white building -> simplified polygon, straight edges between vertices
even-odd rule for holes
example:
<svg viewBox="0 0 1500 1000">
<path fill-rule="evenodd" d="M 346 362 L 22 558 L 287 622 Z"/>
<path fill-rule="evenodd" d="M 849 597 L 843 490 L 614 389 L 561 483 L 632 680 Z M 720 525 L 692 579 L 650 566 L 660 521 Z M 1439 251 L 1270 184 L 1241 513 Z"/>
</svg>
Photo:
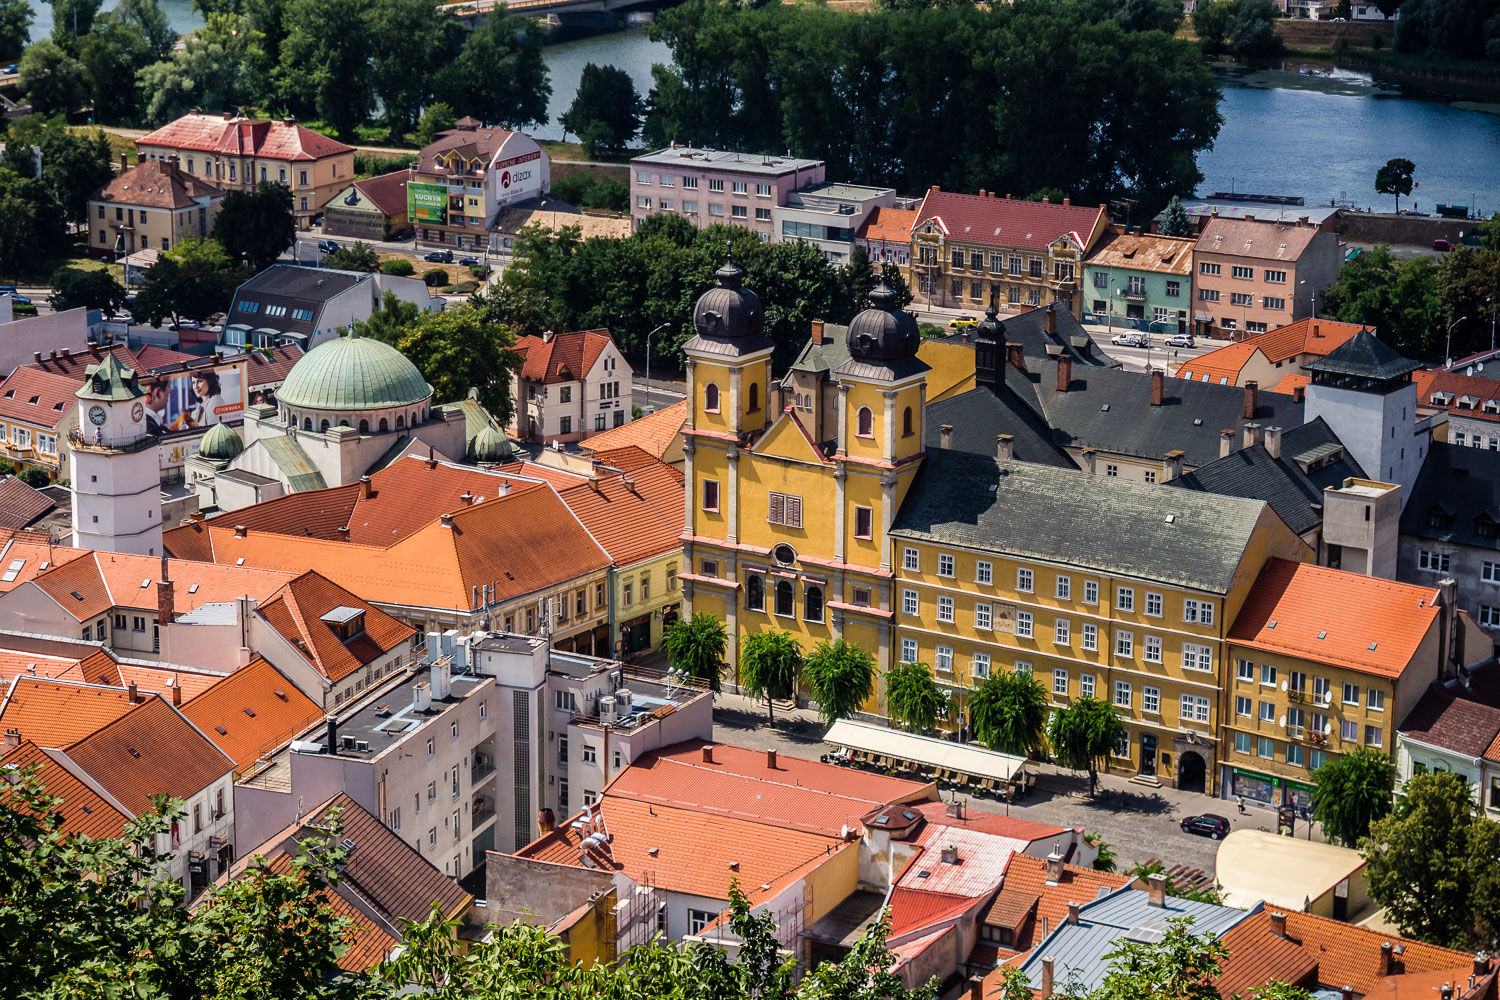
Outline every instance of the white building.
<svg viewBox="0 0 1500 1000">
<path fill-rule="evenodd" d="M 260 272 L 237 288 L 220 335 L 220 344 L 228 351 L 276 347 L 295 343 L 307 351 L 344 333 L 353 322 L 367 320 L 381 303 L 386 292 L 425 311 L 442 311 L 446 302 L 432 294 L 420 278 L 302 266 L 293 264 L 275 264 Z"/>
<path fill-rule="evenodd" d="M 547 443 L 575 442 L 600 431 L 623 425 L 631 420 L 631 371 L 607 329 L 523 337 L 513 348 L 524 360 L 512 380 L 512 398 L 515 402 L 516 437 Z"/>
<path fill-rule="evenodd" d="M 877 207 L 894 207 L 896 200 L 895 189 L 839 183 L 818 183 L 787 193 L 786 202 L 771 209 L 774 226 L 772 239 L 776 242 L 803 241 L 817 246 L 832 263 L 841 264 L 847 259 L 856 235 Z"/>
<path fill-rule="evenodd" d="M 162 554 L 161 491 L 156 437 L 147 433 L 144 391 L 139 383 L 137 373 L 124 366 L 114 354 L 107 354 L 100 363 L 87 367 L 83 386 L 77 392 L 79 437 L 70 444 L 70 473 L 73 485 L 72 542 L 75 547 L 155 556 Z"/>
</svg>

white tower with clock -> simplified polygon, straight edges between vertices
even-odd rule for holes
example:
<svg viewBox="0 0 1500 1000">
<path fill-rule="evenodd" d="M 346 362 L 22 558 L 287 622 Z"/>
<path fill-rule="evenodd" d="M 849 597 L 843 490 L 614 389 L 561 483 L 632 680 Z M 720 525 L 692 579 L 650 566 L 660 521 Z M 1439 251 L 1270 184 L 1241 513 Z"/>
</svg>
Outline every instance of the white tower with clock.
<svg viewBox="0 0 1500 1000">
<path fill-rule="evenodd" d="M 76 547 L 156 556 L 163 554 L 158 438 L 146 432 L 144 394 L 136 373 L 108 353 L 100 363 L 87 367 L 82 388 L 78 389 L 79 437 L 70 443 L 70 466 L 73 492 L 72 543 Z"/>
</svg>

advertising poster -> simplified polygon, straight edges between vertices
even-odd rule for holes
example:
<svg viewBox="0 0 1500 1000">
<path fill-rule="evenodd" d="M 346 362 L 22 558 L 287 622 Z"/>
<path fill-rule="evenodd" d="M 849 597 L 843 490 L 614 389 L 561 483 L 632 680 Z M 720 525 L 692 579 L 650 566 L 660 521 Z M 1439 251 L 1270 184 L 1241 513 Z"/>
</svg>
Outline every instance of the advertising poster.
<svg viewBox="0 0 1500 1000">
<path fill-rule="evenodd" d="M 408 194 L 409 220 L 412 225 L 446 225 L 449 201 L 447 188 L 443 185 L 408 183 L 407 188 Z"/>
<path fill-rule="evenodd" d="M 222 422 L 237 423 L 242 421 L 245 404 L 241 365 L 229 365 L 220 367 L 207 366 L 190 370 L 169 372 L 142 379 L 147 392 L 146 432 L 166 438 L 202 430 Z"/>
</svg>

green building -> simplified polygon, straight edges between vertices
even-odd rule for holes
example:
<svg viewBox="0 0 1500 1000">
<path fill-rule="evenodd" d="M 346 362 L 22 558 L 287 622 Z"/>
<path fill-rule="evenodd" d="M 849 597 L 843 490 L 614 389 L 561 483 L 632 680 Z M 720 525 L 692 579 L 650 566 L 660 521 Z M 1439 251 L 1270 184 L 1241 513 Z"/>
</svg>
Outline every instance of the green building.
<svg viewBox="0 0 1500 1000">
<path fill-rule="evenodd" d="M 1083 307 L 1086 321 L 1107 322 L 1160 334 L 1187 332 L 1191 315 L 1193 239 L 1132 232 L 1118 233 L 1112 231 L 1102 238 L 1084 262 Z"/>
</svg>

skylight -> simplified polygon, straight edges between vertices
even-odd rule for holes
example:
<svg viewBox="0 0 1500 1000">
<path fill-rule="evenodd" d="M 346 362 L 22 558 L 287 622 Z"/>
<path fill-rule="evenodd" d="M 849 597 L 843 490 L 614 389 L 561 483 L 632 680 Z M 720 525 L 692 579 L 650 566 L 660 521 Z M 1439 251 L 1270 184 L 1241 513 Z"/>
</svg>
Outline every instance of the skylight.
<svg viewBox="0 0 1500 1000">
<path fill-rule="evenodd" d="M 0 582 L 14 582 L 25 564 L 26 559 L 15 559 L 10 562 L 4 572 L 3 576 L 0 576 Z"/>
</svg>

